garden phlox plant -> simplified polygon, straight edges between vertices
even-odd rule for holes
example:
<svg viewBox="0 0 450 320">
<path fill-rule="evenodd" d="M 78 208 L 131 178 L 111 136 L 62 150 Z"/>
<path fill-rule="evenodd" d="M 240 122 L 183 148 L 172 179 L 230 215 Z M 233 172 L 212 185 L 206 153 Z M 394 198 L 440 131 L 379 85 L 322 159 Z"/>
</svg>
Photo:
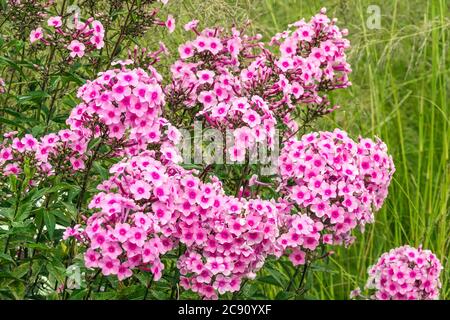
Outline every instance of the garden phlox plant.
<svg viewBox="0 0 450 320">
<path fill-rule="evenodd" d="M 27 191 L 52 177 L 75 177 L 82 173 L 80 192 L 76 207 L 73 218 L 63 234 L 69 258 L 67 264 L 72 263 L 78 251 L 88 272 L 97 271 L 90 281 L 100 274 L 123 284 L 144 273 L 152 275 L 150 283 L 162 280 L 167 273 L 179 290 L 190 291 L 205 299 L 218 299 L 220 295 L 239 293 L 245 281 L 255 279 L 267 261 L 289 260 L 294 267 L 307 266 L 327 254 L 334 245 L 351 245 L 356 239 L 356 228 L 363 232 L 365 226 L 374 222 L 376 213 L 385 201 L 395 168 L 386 146 L 380 139 L 359 138 L 355 141 L 343 130 L 303 133 L 312 121 L 337 109 L 328 98 L 329 92 L 351 86 L 348 75 L 352 72 L 346 54 L 351 45 L 346 37 L 348 31 L 337 26 L 337 20 L 328 18 L 324 9 L 307 21 L 303 19 L 290 25 L 288 29 L 275 35 L 268 44 L 263 43 L 261 35 L 246 35 L 246 26 L 228 31 L 220 27 L 200 29 L 198 19 L 184 24 L 184 30 L 193 34 L 193 38 L 179 46 L 176 60 L 171 64 L 167 80 L 159 73 L 156 64 L 168 51 L 162 42 L 154 53 L 138 46 L 128 52 L 128 60 L 114 60 L 118 46 L 114 46 L 108 61 L 111 65 L 82 84 L 76 92 L 76 102 L 65 122 L 66 127 L 52 134 L 46 129 L 43 135 L 12 131 L 4 134 L 0 147 L 0 174 L 7 179 L 27 181 Z M 373 290 L 372 299 L 435 299 L 439 295 L 441 263 L 431 252 L 406 246 L 386 252 L 369 271 L 368 289 Z M 50 46 L 63 52 L 63 61 L 72 63 L 91 52 L 100 53 L 107 43 L 107 25 L 96 18 L 81 19 L 76 13 L 71 24 L 64 17 L 43 15 L 29 35 L 29 41 L 36 50 Z M 179 147 L 183 137 L 180 129 L 192 129 L 193 119 L 201 119 L 207 129 L 232 130 L 234 141 L 227 151 L 231 161 L 246 164 L 242 177 L 223 178 L 213 165 L 184 165 Z M 259 144 L 266 144 L 272 149 L 281 146 L 276 175 L 266 182 L 259 181 L 258 165 L 250 166 L 248 153 Z M 83 198 L 93 166 L 103 159 L 107 166 L 87 206 L 83 206 Z M 170 14 L 165 21 L 155 18 L 157 10 L 147 13 L 136 10 L 136 20 L 150 18 L 152 24 L 163 26 L 171 33 L 177 28 L 175 18 Z M 225 182 L 239 180 L 236 191 Z M 6 93 L 5 83 L 0 77 L 0 93 Z M 283 141 L 276 141 L 276 130 L 281 130 Z M 67 280 L 59 285 L 63 293 L 67 288 Z M 44 80 L 50 78 L 44 69 Z M 89 282 L 88 298 L 92 289 Z M 176 288 L 172 285 L 172 298 Z"/>
<path fill-rule="evenodd" d="M 227 34 L 223 29 L 217 28 L 198 31 L 198 21 L 192 21 L 185 26 L 185 30 L 195 32 L 196 38 L 181 45 L 178 49 L 180 58 L 171 67 L 173 81 L 168 88 L 168 98 L 175 106 L 179 104 L 197 111 L 196 115 L 205 119 L 211 127 L 224 131 L 228 128 L 234 129 L 234 145 L 228 149 L 231 161 L 243 162 L 247 151 L 259 143 L 265 143 L 273 148 L 276 125 L 284 122 L 294 133 L 298 129 L 292 113 L 296 106 L 308 105 L 305 116 L 312 118 L 333 111 L 337 106 L 330 107 L 324 92 L 346 87 L 350 85 L 347 75 L 352 71 L 346 60 L 345 50 L 349 48 L 349 42 L 345 37 L 347 30 L 340 31 L 335 24 L 336 20 L 330 20 L 323 10 L 307 23 L 302 20 L 293 24 L 297 29 L 285 31 L 273 38 L 271 44 L 280 50 L 279 56 L 266 49 L 264 43 L 259 42 L 261 35 L 249 36 L 245 34 L 245 30 L 232 29 L 231 34 Z"/>
<path fill-rule="evenodd" d="M 441 283 L 439 278 L 442 268 L 443 268 L 438 258 L 429 250 L 424 250 L 422 247 L 416 248 L 407 245 L 390 250 L 389 252 L 383 253 L 375 264 L 369 268 L 368 273 L 369 277 L 365 287 L 370 293 L 369 299 L 380 300 L 434 300 L 439 298 L 439 291 L 441 287 Z M 354 298 L 358 297 L 365 298 L 361 294 L 361 290 L 357 289 L 353 294 Z"/>
<path fill-rule="evenodd" d="M 67 236 L 73 236 L 86 244 L 88 248 L 84 256 L 86 266 L 91 268 L 99 267 L 105 275 L 115 274 L 120 281 L 131 276 L 135 268 L 152 272 L 154 280 L 160 280 L 164 267 L 159 257 L 178 246 L 184 251 L 180 256 L 177 265 L 182 275 L 180 284 L 186 289 L 190 289 L 207 298 L 217 297 L 217 293 L 233 292 L 239 290 L 241 279 L 245 277 L 255 277 L 256 272 L 263 266 L 265 258 L 276 251 L 276 238 L 278 234 L 278 223 L 279 211 L 286 211 L 286 206 L 258 199 L 254 199 L 242 201 L 234 197 L 225 195 L 220 182 L 217 178 L 211 176 L 210 182 L 203 182 L 192 173 L 167 160 L 160 162 L 154 158 L 155 152 L 146 152 L 114 165 L 111 169 L 112 177 L 98 187 L 101 192 L 92 199 L 89 207 L 97 212 L 86 218 L 86 229 L 74 228 L 68 229 Z"/>
<path fill-rule="evenodd" d="M 333 132 L 315 132 L 304 135 L 300 140 L 293 138 L 286 142 L 279 158 L 280 191 L 284 193 L 297 209 L 298 214 L 291 217 L 292 221 L 288 223 L 291 231 L 283 236 L 279 241 L 286 248 L 294 249 L 294 255 L 291 260 L 295 260 L 296 255 L 304 256 L 305 249 L 314 251 L 320 244 L 344 244 L 348 245 L 354 241 L 352 230 L 358 227 L 363 229 L 366 223 L 372 223 L 374 219 L 374 212 L 381 207 L 387 195 L 388 190 L 395 168 L 391 157 L 387 153 L 387 146 L 381 141 L 362 138 L 357 142 L 348 137 L 347 133 L 336 128 Z M 298 261 L 304 262 L 304 258 Z"/>
<path fill-rule="evenodd" d="M 79 89 L 78 96 L 84 101 L 73 109 L 66 123 L 74 130 L 87 130 L 92 135 L 98 135 L 104 133 L 108 139 L 121 141 L 126 147 L 126 152 L 133 155 L 140 150 L 145 150 L 150 144 L 162 144 L 161 149 L 165 155 L 176 162 L 180 160 L 177 151 L 171 146 L 178 143 L 181 137 L 180 132 L 166 120 L 162 116 L 162 108 L 165 103 L 165 97 L 161 85 L 162 78 L 156 70 L 151 67 L 146 71 L 140 68 L 131 69 L 125 68 L 129 61 L 121 61 L 121 68 L 108 70 L 100 73 L 98 78 L 93 81 L 89 81 Z"/>
</svg>

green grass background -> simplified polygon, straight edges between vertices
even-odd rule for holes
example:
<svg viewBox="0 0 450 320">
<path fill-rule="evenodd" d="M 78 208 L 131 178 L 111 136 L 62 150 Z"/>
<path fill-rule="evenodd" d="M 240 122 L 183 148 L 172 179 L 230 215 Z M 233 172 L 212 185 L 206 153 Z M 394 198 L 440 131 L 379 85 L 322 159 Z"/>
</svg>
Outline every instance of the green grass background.
<svg viewBox="0 0 450 320">
<path fill-rule="evenodd" d="M 348 28 L 352 47 L 348 56 L 354 72 L 350 76 L 353 86 L 349 89 L 335 92 L 333 98 L 342 108 L 314 126 L 321 130 L 339 127 L 350 132 L 355 138 L 359 135 L 370 137 L 378 136 L 385 141 L 394 159 L 397 170 L 392 181 L 388 198 L 383 207 L 376 215 L 376 222 L 366 228 L 365 233 L 359 234 L 356 243 L 349 248 L 336 248 L 335 253 L 319 270 L 312 273 L 309 280 L 313 282 L 308 296 L 324 299 L 347 299 L 350 290 L 365 284 L 367 268 L 374 263 L 380 254 L 392 248 L 406 244 L 414 246 L 422 245 L 436 253 L 443 265 L 441 299 L 450 299 L 450 270 L 449 255 L 450 239 L 449 202 L 450 180 L 449 152 L 450 136 L 450 108 L 447 102 L 449 87 L 449 56 L 448 51 L 450 23 L 450 0 L 408 1 L 342 0 L 338 1 L 266 0 L 181 0 L 173 0 L 168 10 L 178 17 L 178 29 L 174 35 L 163 40 L 174 51 L 176 46 L 188 36 L 182 29 L 183 24 L 192 19 L 199 19 L 202 26 L 241 24 L 248 19 L 252 20 L 253 31 L 260 32 L 266 41 L 272 35 L 285 29 L 288 24 L 302 18 L 308 19 L 322 7 L 327 7 L 329 15 L 338 18 L 338 26 Z M 368 5 L 378 5 L 381 10 L 381 29 L 369 29 L 366 23 L 371 14 L 367 12 Z"/>
</svg>

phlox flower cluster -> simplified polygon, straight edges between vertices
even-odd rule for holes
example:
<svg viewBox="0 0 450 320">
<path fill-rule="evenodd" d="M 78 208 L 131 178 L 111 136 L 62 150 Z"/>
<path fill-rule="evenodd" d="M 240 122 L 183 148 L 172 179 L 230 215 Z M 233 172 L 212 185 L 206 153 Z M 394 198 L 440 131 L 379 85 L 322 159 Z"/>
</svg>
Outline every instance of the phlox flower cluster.
<svg viewBox="0 0 450 320">
<path fill-rule="evenodd" d="M 164 267 L 159 256 L 172 249 L 175 245 L 172 236 L 173 230 L 173 212 L 167 209 L 170 204 L 175 211 L 173 202 L 176 198 L 176 181 L 184 170 L 177 166 L 164 165 L 159 161 L 155 160 L 152 152 L 147 152 L 128 160 L 124 160 L 110 168 L 112 176 L 98 187 L 101 192 L 94 196 L 88 207 L 98 211 L 87 219 L 85 229 L 70 229 L 68 235 L 80 238 L 87 243 L 88 249 L 84 255 L 85 265 L 90 268 L 101 268 L 103 275 L 116 275 L 120 281 L 131 276 L 135 267 L 152 273 L 155 280 L 160 280 Z"/>
<path fill-rule="evenodd" d="M 160 84 L 162 78 L 152 66 L 148 72 L 140 68 L 128 69 L 123 65 L 130 62 L 124 61 L 121 68 L 113 69 L 100 73 L 98 78 L 83 85 L 78 91 L 77 95 L 83 102 L 74 108 L 66 122 L 72 130 L 81 130 L 93 133 L 104 132 L 109 139 L 124 141 L 128 143 L 128 152 L 135 153 L 139 150 L 144 150 L 150 144 L 162 144 L 161 150 L 168 159 L 175 162 L 180 160 L 179 155 L 172 145 L 178 143 L 181 138 L 180 132 L 166 120 L 162 116 L 162 108 L 165 102 L 165 97 Z"/>
<path fill-rule="evenodd" d="M 11 132 L 4 134 L 4 138 L 0 146 L 0 172 L 5 176 L 13 175 L 18 176 L 22 174 L 25 166 L 34 171 L 33 178 L 34 182 L 44 177 L 54 175 L 56 172 L 69 174 L 84 169 L 86 160 L 91 153 L 87 148 L 89 140 L 84 137 L 81 131 L 73 131 L 65 129 L 55 133 L 50 133 L 40 138 L 36 138 L 30 134 L 26 134 L 22 137 L 17 136 L 17 132 Z"/>
<path fill-rule="evenodd" d="M 341 88 L 345 88 L 351 85 L 347 75 L 352 71 L 346 59 L 346 50 L 350 48 L 350 41 L 344 37 L 349 33 L 346 29 L 340 30 L 336 23 L 338 19 L 331 19 L 325 15 L 326 11 L 324 7 L 320 12 L 314 16 L 307 22 L 303 19 L 292 24 L 288 30 L 278 34 L 272 38 L 271 44 L 279 50 L 280 55 L 274 59 L 273 64 L 274 72 L 279 75 L 279 80 L 275 86 L 274 90 L 281 93 L 282 97 L 276 104 L 270 103 L 276 106 L 282 104 L 292 108 L 299 104 L 305 104 L 310 108 L 316 106 L 318 112 L 325 113 L 332 111 L 335 107 L 329 107 L 329 103 L 326 98 L 326 92 Z"/>
<path fill-rule="evenodd" d="M 346 29 L 340 30 L 336 23 L 336 19 L 331 20 L 325 15 L 326 10 L 322 9 L 320 13 L 312 17 L 309 22 L 301 20 L 291 24 L 289 29 L 273 37 L 270 43 L 279 53 L 274 53 L 261 46 L 261 51 L 255 58 L 240 69 L 233 88 L 237 92 L 244 96 L 258 92 L 275 116 L 279 119 L 278 123 L 284 123 L 288 128 L 287 132 L 297 132 L 298 126 L 292 113 L 298 106 L 303 106 L 304 119 L 313 119 L 335 110 L 339 106 L 331 106 L 326 94 L 330 91 L 351 86 L 348 75 L 352 70 L 346 60 L 346 51 L 351 45 L 345 37 L 349 33 Z"/>
<path fill-rule="evenodd" d="M 334 20 L 330 20 L 323 9 L 321 13 L 316 15 L 308 22 L 302 20 L 293 24 L 294 30 L 288 30 L 275 36 L 271 43 L 280 52 L 279 56 L 266 49 L 263 43 L 259 43 L 260 35 L 248 36 L 242 30 L 232 29 L 231 35 L 218 28 L 197 31 L 198 21 L 194 20 L 185 26 L 185 30 L 192 31 L 196 34 L 196 38 L 181 45 L 178 50 L 180 58 L 171 67 L 173 82 L 168 88 L 168 99 L 175 105 L 181 103 L 188 108 L 199 110 L 196 115 L 204 117 L 210 126 L 224 130 L 228 128 L 237 129 L 234 135 L 235 143 L 228 151 L 232 161 L 244 161 L 247 149 L 251 149 L 257 143 L 266 143 L 272 148 L 276 126 L 282 123 L 286 124 L 291 131 L 296 131 L 298 127 L 291 114 L 296 105 L 306 105 L 312 110 L 307 110 L 310 119 L 331 111 L 336 107 L 330 107 L 325 92 L 350 86 L 348 75 L 351 71 L 345 52 L 349 47 L 349 41 L 344 38 L 348 31 L 338 29 Z"/>
<path fill-rule="evenodd" d="M 94 197 L 89 206 L 95 213 L 87 219 L 85 229 L 74 228 L 67 231 L 67 236 L 74 236 L 83 239 L 88 247 L 85 256 L 86 267 L 101 268 L 104 275 L 114 274 L 121 280 L 132 275 L 134 268 L 152 272 L 156 281 L 161 277 L 164 266 L 161 261 L 162 255 L 178 246 L 184 251 L 176 264 L 183 276 L 181 282 L 183 288 L 192 290 L 207 298 L 217 297 L 217 293 L 232 292 L 238 290 L 243 277 L 254 277 L 256 271 L 261 268 L 267 255 L 276 253 L 274 245 L 278 232 L 278 211 L 284 207 L 268 201 L 257 200 L 241 200 L 224 194 L 220 181 L 213 177 L 210 182 L 204 183 L 192 173 L 172 163 L 165 164 L 154 159 L 154 152 L 148 151 L 114 165 L 111 169 L 112 177 L 99 186 L 100 193 Z"/>
<path fill-rule="evenodd" d="M 127 70 L 123 65 L 122 68 L 109 70 L 100 74 L 99 78 L 93 81 L 89 81 L 78 90 L 78 97 L 84 101 L 75 107 L 66 122 L 71 128 L 61 130 L 55 134 L 51 133 L 38 139 L 28 133 L 23 137 L 17 137 L 17 132 L 7 133 L 0 147 L 0 158 L 1 170 L 5 176 L 12 174 L 20 175 L 27 158 L 30 166 L 37 168 L 37 173 L 47 176 L 55 174 L 54 169 L 70 172 L 82 170 L 86 167 L 85 161 L 96 151 L 87 149 L 89 142 L 96 138 L 100 139 L 100 143 L 109 147 L 108 156 L 120 156 L 135 154 L 151 145 L 158 145 L 160 154 L 167 162 L 179 162 L 181 158 L 178 150 L 173 146 L 181 140 L 181 133 L 165 119 L 161 117 L 164 95 L 159 82 L 162 77 L 153 69 L 148 73 L 142 69 Z"/>
<path fill-rule="evenodd" d="M 371 290 L 374 294 L 369 298 L 377 300 L 431 300 L 439 298 L 439 291 L 441 284 L 439 278 L 442 266 L 438 258 L 429 250 L 424 250 L 420 247 L 416 248 L 406 245 L 391 250 L 381 255 L 376 264 L 369 268 L 368 272 L 369 276 L 366 286 L 366 288 Z"/>
<path fill-rule="evenodd" d="M 316 132 L 304 135 L 300 140 L 292 139 L 287 142 L 281 152 L 279 159 L 279 167 L 281 179 L 280 189 L 296 207 L 300 215 L 292 217 L 289 231 L 281 240 L 282 245 L 286 248 L 314 250 L 319 244 L 349 244 L 354 240 L 350 233 L 357 227 L 363 228 L 366 223 L 372 223 L 374 219 L 374 212 L 380 208 L 387 195 L 389 185 L 395 169 L 391 158 L 387 153 L 387 148 L 383 141 L 360 138 L 358 142 L 353 141 L 344 131 L 336 129 L 332 132 Z"/>
<path fill-rule="evenodd" d="M 240 72 L 242 63 L 254 58 L 254 51 L 261 45 L 256 41 L 260 40 L 260 35 L 249 37 L 233 27 L 231 35 L 227 34 L 220 28 L 210 29 L 208 28 L 200 32 L 197 29 L 198 21 L 194 20 L 185 25 L 185 30 L 195 32 L 196 38 L 181 45 L 178 50 L 180 58 L 171 67 L 173 81 L 167 88 L 168 93 L 167 98 L 174 105 L 181 104 L 183 108 L 190 108 L 198 111 L 196 115 L 204 117 L 210 126 L 224 131 L 228 129 L 235 129 L 234 134 L 235 144 L 228 150 L 231 161 L 244 161 L 247 149 L 251 149 L 256 143 L 267 142 L 272 147 L 275 131 L 276 119 L 270 111 L 268 105 L 257 93 L 253 94 L 249 93 L 245 95 L 240 92 Z"/>
<path fill-rule="evenodd" d="M 239 291 L 243 278 L 255 279 L 257 271 L 262 268 L 266 259 L 269 255 L 280 256 L 281 252 L 275 240 L 279 235 L 279 216 L 289 213 L 288 206 L 282 203 L 257 199 L 248 200 L 235 198 L 230 196 L 221 196 L 222 205 L 216 209 L 209 209 L 205 218 L 204 214 L 198 215 L 195 222 L 191 227 L 187 226 L 193 233 L 193 239 L 187 243 L 187 249 L 176 264 L 183 276 L 180 280 L 180 284 L 186 289 L 190 289 L 202 296 L 211 299 L 217 298 L 217 294 Z M 206 234 L 206 241 L 197 241 L 198 232 Z"/>
<path fill-rule="evenodd" d="M 275 56 L 258 43 L 260 35 L 250 37 L 235 28 L 229 35 L 219 28 L 197 31 L 198 21 L 194 20 L 185 25 L 185 30 L 195 32 L 196 38 L 179 47 L 180 58 L 171 67 L 172 81 L 163 91 L 160 76 L 151 66 L 148 73 L 140 68 L 130 70 L 125 67 L 130 61 L 121 61 L 121 68 L 106 71 L 79 89 L 78 95 L 83 101 L 72 112 L 67 122 L 73 130 L 103 131 L 93 126 L 105 127 L 108 137 L 136 142 L 124 155 L 128 157 L 111 168 L 112 177 L 99 186 L 100 192 L 88 206 L 96 212 L 86 220 L 86 228 L 75 227 L 67 230 L 66 237 L 74 236 L 89 246 L 85 256 L 85 266 L 102 269 L 104 275 L 114 274 L 121 280 L 131 276 L 137 269 L 151 271 L 156 281 L 161 277 L 164 266 L 161 259 L 165 253 L 178 248 L 180 254 L 176 264 L 181 274 L 180 285 L 206 298 L 217 298 L 218 294 L 238 291 L 243 278 L 253 278 L 269 254 L 278 257 L 287 252 L 294 265 L 304 264 L 320 244 L 352 243 L 352 229 L 373 221 L 373 211 L 383 204 L 394 168 L 383 142 L 361 139 L 356 143 L 342 131 L 311 133 L 300 140 L 288 139 L 280 158 L 281 195 L 287 198 L 270 201 L 229 196 L 225 194 L 220 181 L 213 176 L 208 183 L 200 180 L 197 172 L 184 170 L 176 164 L 179 159 L 175 148 L 167 149 L 180 140 L 179 133 L 162 115 L 166 101 L 176 112 L 177 106 L 193 111 L 195 115 L 204 118 L 208 126 L 222 130 L 233 129 L 235 144 L 228 150 L 233 161 L 244 161 L 247 150 L 262 142 L 274 143 L 273 136 L 280 119 L 292 129 L 296 129 L 290 114 L 296 104 L 327 106 L 322 92 L 348 86 L 347 74 L 351 71 L 346 61 L 345 51 L 349 46 L 342 32 L 322 12 L 307 23 L 301 21 L 294 24 L 296 31 L 287 31 L 275 37 L 271 43 L 280 46 L 280 57 Z M 161 145 L 161 151 L 144 151 L 152 142 Z M 286 67 L 284 59 L 293 63 Z"/>
<path fill-rule="evenodd" d="M 58 16 L 50 17 L 47 22 L 48 27 L 44 30 L 41 26 L 31 31 L 30 36 L 30 43 L 40 42 L 46 45 L 52 45 L 59 46 L 69 51 L 69 55 L 71 59 L 79 58 L 83 57 L 86 53 L 94 50 L 98 50 L 104 47 L 104 41 L 105 31 L 101 22 L 92 18 L 87 19 L 85 22 L 80 21 L 78 15 L 75 15 L 73 19 L 73 26 L 69 27 L 62 17 Z"/>
</svg>

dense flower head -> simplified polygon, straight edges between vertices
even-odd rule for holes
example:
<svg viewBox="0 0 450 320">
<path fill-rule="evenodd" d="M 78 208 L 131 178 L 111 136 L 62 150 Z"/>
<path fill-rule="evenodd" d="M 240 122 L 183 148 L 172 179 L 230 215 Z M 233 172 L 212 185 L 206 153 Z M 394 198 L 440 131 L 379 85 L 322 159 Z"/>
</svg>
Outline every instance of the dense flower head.
<svg viewBox="0 0 450 320">
<path fill-rule="evenodd" d="M 350 46 L 350 41 L 344 37 L 349 33 L 346 29 L 340 30 L 336 23 L 338 19 L 331 19 L 325 15 L 326 11 L 324 7 L 320 12 L 311 18 L 308 22 L 303 19 L 290 25 L 289 29 L 272 38 L 271 44 L 277 47 L 280 53 L 274 62 L 274 71 L 280 74 L 279 89 L 282 90 L 285 103 L 292 107 L 302 103 L 319 108 L 318 112 L 331 112 L 335 107 L 330 107 L 325 94 L 329 91 L 350 86 L 348 75 L 351 71 L 350 66 L 346 59 L 346 51 Z"/>
<path fill-rule="evenodd" d="M 115 275 L 121 280 L 130 277 L 136 268 L 152 272 L 155 281 L 161 277 L 164 266 L 159 257 L 175 246 L 172 235 L 175 231 L 172 222 L 176 217 L 176 207 L 174 202 L 178 193 L 176 180 L 185 173 L 183 169 L 175 165 L 165 165 L 153 157 L 154 152 L 146 152 L 129 160 L 124 160 L 113 166 L 110 170 L 112 176 L 98 187 L 101 192 L 95 195 L 88 207 L 97 211 L 88 218 L 82 236 L 88 247 L 84 258 L 86 266 L 90 268 L 101 268 L 103 274 L 107 275 L 111 274 Z"/>
<path fill-rule="evenodd" d="M 242 99 L 247 101 L 258 100 L 256 108 L 251 106 L 252 111 L 270 113 L 272 118 L 277 118 L 277 124 L 285 123 L 292 132 L 298 129 L 291 113 L 298 106 L 305 106 L 306 118 L 313 119 L 334 110 L 339 106 L 331 106 L 326 96 L 329 91 L 347 87 L 351 85 L 347 75 L 352 71 L 346 59 L 346 51 L 351 45 L 346 38 L 347 30 L 340 30 L 336 23 L 336 19 L 331 20 L 325 14 L 325 9 L 310 19 L 309 23 L 302 20 L 291 25 L 289 29 L 273 37 L 271 44 L 277 53 L 271 51 L 258 41 L 260 36 L 248 36 L 234 29 L 231 35 L 222 34 L 219 29 L 206 29 L 202 32 L 197 31 L 197 23 L 191 23 L 185 26 L 185 30 L 193 30 L 198 38 L 179 46 L 180 59 L 172 67 L 173 78 L 183 78 L 181 89 L 175 85 L 174 91 L 187 100 L 186 106 L 201 105 L 199 115 L 203 115 L 214 128 L 223 123 L 233 128 L 242 127 L 242 121 L 236 121 L 236 117 L 243 116 L 233 111 L 233 101 Z M 216 45 L 215 51 L 209 47 L 209 43 Z M 258 129 L 259 124 L 252 122 Z"/>
<path fill-rule="evenodd" d="M 25 173 L 23 169 L 28 168 L 33 174 L 33 181 L 37 182 L 39 179 L 58 174 L 68 175 L 86 169 L 87 162 L 92 158 L 99 159 L 136 153 L 146 148 L 148 144 L 130 140 L 126 137 L 118 137 L 116 132 L 111 132 L 99 121 L 93 121 L 87 124 L 91 127 L 75 126 L 71 129 L 63 129 L 55 133 L 50 133 L 40 137 L 36 137 L 31 134 L 20 135 L 15 131 L 4 134 L 3 140 L 0 144 L 0 173 L 5 177 L 12 175 L 19 177 Z M 158 131 L 154 142 L 158 142 L 159 149 L 158 153 L 165 162 L 178 162 L 182 159 L 174 145 L 179 141 L 181 134 L 174 126 L 160 118 L 161 127 L 164 131 L 164 136 Z M 97 140 L 93 148 L 87 146 Z"/>
<path fill-rule="evenodd" d="M 191 290 L 206 298 L 217 298 L 217 294 L 239 291 L 243 278 L 255 279 L 257 270 L 262 268 L 266 259 L 269 255 L 280 256 L 281 252 L 275 240 L 279 235 L 279 218 L 281 214 L 286 214 L 286 205 L 258 199 L 244 200 L 228 196 L 222 198 L 223 204 L 217 213 L 206 219 L 199 219 L 190 229 L 196 239 L 198 232 L 206 235 L 206 241 L 193 241 L 185 252 L 180 258 L 177 265 L 182 275 L 181 282 L 182 287 Z"/>
<path fill-rule="evenodd" d="M 370 276 L 365 287 L 373 292 L 370 298 L 378 300 L 431 300 L 439 298 L 439 291 L 441 287 L 441 283 L 439 278 L 442 266 L 438 258 L 429 250 L 424 250 L 420 247 L 416 248 L 406 245 L 391 250 L 381 255 L 376 264 L 369 268 L 368 273 Z"/>
<path fill-rule="evenodd" d="M 180 162 L 181 158 L 175 146 L 181 139 L 181 133 L 165 119 L 160 117 L 165 98 L 160 85 L 161 77 L 151 66 L 148 73 L 140 68 L 129 70 L 122 65 L 122 69 L 115 69 L 100 73 L 100 77 L 93 81 L 89 81 L 79 89 L 78 96 L 83 102 L 73 108 L 69 117 L 66 122 L 71 128 L 61 130 L 56 133 L 51 133 L 39 138 L 29 134 L 19 137 L 17 132 L 6 133 L 0 145 L 0 171 L 6 176 L 13 174 L 17 176 L 22 173 L 25 165 L 35 170 L 37 175 L 42 176 L 54 175 L 56 171 L 69 173 L 84 170 L 86 166 L 86 162 L 94 153 L 96 157 L 124 156 L 137 153 L 151 145 L 158 145 L 160 153 L 165 162 Z M 89 143 L 96 139 L 98 147 L 106 147 L 107 150 L 100 154 L 98 148 L 88 148 Z"/>
<path fill-rule="evenodd" d="M 253 93 L 241 91 L 241 71 L 247 63 L 252 63 L 256 52 L 260 52 L 262 44 L 258 42 L 260 35 L 248 36 L 243 31 L 233 28 L 231 34 L 227 34 L 220 28 L 206 29 L 201 32 L 197 30 L 198 21 L 192 21 L 185 26 L 185 30 L 194 31 L 196 38 L 181 45 L 178 50 L 180 58 L 171 67 L 173 83 L 167 87 L 168 99 L 174 105 L 182 103 L 182 107 L 197 110 L 196 116 L 205 118 L 209 126 L 224 131 L 228 129 L 236 129 L 234 134 L 235 144 L 228 150 L 231 161 L 244 161 L 247 150 L 251 149 L 256 143 L 266 143 L 272 147 L 277 122 L 268 105 L 255 89 Z"/>
<path fill-rule="evenodd" d="M 284 245 L 288 248 L 306 248 L 313 251 L 320 243 L 331 244 L 350 243 L 354 240 L 350 233 L 357 227 L 363 228 L 365 224 L 374 222 L 374 212 L 380 208 L 387 195 L 389 185 L 395 169 L 391 157 L 387 153 L 387 146 L 380 140 L 373 141 L 369 139 L 359 138 L 358 142 L 353 141 L 344 131 L 336 129 L 332 132 L 316 132 L 304 135 L 300 140 L 293 138 L 288 141 L 282 151 L 279 160 L 279 171 L 281 178 L 281 189 L 302 214 L 293 217 L 291 230 L 288 234 L 289 241 Z M 306 233 L 307 241 L 296 235 Z M 301 220 L 300 227 L 295 226 Z M 313 232 L 312 238 L 307 234 Z"/>
<path fill-rule="evenodd" d="M 77 96 L 83 101 L 74 108 L 66 122 L 72 130 L 81 130 L 95 133 L 102 132 L 110 139 L 128 142 L 128 152 L 135 153 L 139 150 L 144 150 L 150 144 L 165 144 L 168 149 L 172 145 L 178 143 L 167 133 L 178 130 L 162 117 L 162 108 L 165 102 L 165 96 L 160 85 L 161 77 L 154 68 L 150 67 L 148 72 L 140 68 L 129 69 L 124 65 L 129 62 L 122 62 L 122 68 L 113 69 L 100 73 L 97 79 L 89 81 L 78 90 Z M 172 154 L 176 157 L 176 150 L 172 150 Z M 175 157 L 172 161 L 178 161 Z"/>
</svg>

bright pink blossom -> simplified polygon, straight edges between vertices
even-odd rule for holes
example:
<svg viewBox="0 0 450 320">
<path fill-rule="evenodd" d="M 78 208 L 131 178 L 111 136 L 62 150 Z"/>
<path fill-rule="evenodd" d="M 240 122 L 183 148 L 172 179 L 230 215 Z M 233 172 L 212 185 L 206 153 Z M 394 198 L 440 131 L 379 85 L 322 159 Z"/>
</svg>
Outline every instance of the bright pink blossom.
<svg viewBox="0 0 450 320">
<path fill-rule="evenodd" d="M 380 300 L 433 300 L 439 298 L 439 291 L 441 287 L 440 276 L 442 266 L 438 258 L 430 250 L 424 250 L 420 247 L 417 249 L 407 245 L 393 249 L 381 255 L 376 264 L 369 268 L 369 278 L 365 287 L 372 292 L 371 299 Z"/>
</svg>

